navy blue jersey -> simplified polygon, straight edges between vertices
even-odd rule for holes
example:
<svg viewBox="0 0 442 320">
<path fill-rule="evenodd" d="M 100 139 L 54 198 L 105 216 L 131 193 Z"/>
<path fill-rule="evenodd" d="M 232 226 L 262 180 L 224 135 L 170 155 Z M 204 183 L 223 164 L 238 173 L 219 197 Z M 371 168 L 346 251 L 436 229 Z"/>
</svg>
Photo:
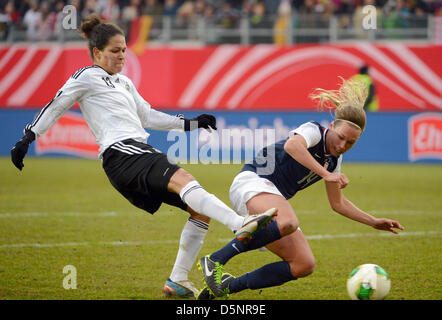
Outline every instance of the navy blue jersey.
<svg viewBox="0 0 442 320">
<path fill-rule="evenodd" d="M 284 146 L 289 137 L 264 148 L 256 155 L 252 163 L 244 165 L 241 171 L 251 171 L 256 173 L 261 177 L 268 179 L 272 182 L 286 199 L 289 199 L 295 195 L 297 191 L 304 189 L 318 181 L 322 178 L 292 158 L 284 149 Z M 333 172 L 338 165 L 338 157 L 326 153 L 325 141 L 328 130 L 315 121 L 310 123 L 316 125 L 320 133 L 321 138 L 319 142 L 307 149 L 315 160 L 323 166 L 328 161 L 328 171 Z"/>
</svg>

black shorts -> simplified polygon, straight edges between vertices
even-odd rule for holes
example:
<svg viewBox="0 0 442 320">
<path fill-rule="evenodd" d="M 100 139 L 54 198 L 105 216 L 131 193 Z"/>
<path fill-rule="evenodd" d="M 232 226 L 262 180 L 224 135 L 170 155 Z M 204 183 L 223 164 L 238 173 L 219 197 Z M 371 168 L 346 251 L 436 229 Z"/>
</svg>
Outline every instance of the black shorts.
<svg viewBox="0 0 442 320">
<path fill-rule="evenodd" d="M 107 148 L 103 154 L 103 168 L 112 185 L 126 198 L 135 206 L 152 214 L 156 212 L 163 202 L 176 207 L 186 210 L 187 206 L 181 199 L 178 194 L 168 191 L 167 187 L 171 177 L 180 167 L 169 162 L 166 155 L 147 144 L 138 142 L 132 139 L 128 139 L 116 143 Z"/>
</svg>

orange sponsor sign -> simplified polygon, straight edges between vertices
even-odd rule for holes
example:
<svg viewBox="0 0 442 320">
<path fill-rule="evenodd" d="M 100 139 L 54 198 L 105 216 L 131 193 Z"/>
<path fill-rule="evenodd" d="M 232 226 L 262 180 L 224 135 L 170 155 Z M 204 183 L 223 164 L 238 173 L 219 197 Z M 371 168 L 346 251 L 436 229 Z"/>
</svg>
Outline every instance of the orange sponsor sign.
<svg viewBox="0 0 442 320">
<path fill-rule="evenodd" d="M 442 160 L 442 113 L 423 113 L 410 117 L 408 125 L 409 125 L 409 160 L 414 161 L 421 159 L 437 159 Z"/>
<path fill-rule="evenodd" d="M 85 120 L 80 113 L 67 112 L 42 136 L 36 140 L 36 153 L 39 155 L 47 153 L 61 153 L 90 158 L 97 158 L 99 153 L 99 147 Z"/>
</svg>

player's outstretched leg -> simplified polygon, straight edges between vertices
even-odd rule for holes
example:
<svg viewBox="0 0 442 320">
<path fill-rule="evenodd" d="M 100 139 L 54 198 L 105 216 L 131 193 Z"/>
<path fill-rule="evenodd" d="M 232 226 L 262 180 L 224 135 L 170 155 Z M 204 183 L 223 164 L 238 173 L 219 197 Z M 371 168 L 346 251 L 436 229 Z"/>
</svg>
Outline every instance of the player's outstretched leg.
<svg viewBox="0 0 442 320">
<path fill-rule="evenodd" d="M 208 225 L 209 219 L 203 216 L 197 214 L 190 209 L 187 209 L 192 216 L 187 221 L 181 234 L 179 247 L 176 259 L 171 273 L 163 288 L 163 292 L 167 297 L 190 298 L 196 298 L 198 291 L 191 282 L 188 281 L 188 275 L 198 256 L 208 230 L 209 224 Z M 184 290 L 180 287 L 185 286 Z"/>
</svg>

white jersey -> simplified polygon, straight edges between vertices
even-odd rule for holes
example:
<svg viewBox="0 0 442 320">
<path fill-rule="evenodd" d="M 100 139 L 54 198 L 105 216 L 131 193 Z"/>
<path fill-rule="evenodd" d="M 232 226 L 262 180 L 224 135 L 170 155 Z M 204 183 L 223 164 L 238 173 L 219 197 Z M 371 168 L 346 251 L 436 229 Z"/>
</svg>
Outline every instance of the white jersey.
<svg viewBox="0 0 442 320">
<path fill-rule="evenodd" d="M 129 78 L 120 74 L 111 75 L 102 68 L 95 65 L 82 68 L 72 75 L 54 97 L 39 113 L 35 118 L 32 124 L 27 125 L 26 129 L 32 130 L 37 138 L 42 135 L 73 105 L 78 101 L 83 115 L 96 139 L 100 149 L 100 155 L 112 144 L 130 138 L 140 142 L 146 142 L 149 135 L 143 128 L 166 131 L 171 130 L 184 130 L 184 119 L 166 114 L 152 109 L 149 103 L 142 98 Z"/>
</svg>

